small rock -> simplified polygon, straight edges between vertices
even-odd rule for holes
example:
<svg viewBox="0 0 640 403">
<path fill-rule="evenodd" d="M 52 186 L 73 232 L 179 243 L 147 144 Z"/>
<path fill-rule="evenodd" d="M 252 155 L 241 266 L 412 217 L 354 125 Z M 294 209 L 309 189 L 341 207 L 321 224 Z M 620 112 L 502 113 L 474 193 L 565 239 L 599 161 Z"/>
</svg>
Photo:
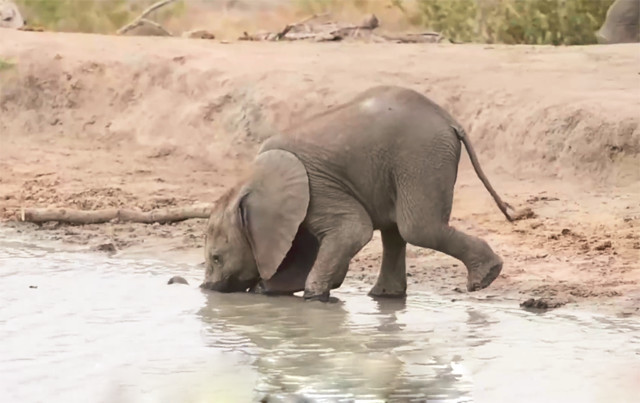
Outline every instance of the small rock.
<svg viewBox="0 0 640 403">
<path fill-rule="evenodd" d="M 171 278 L 170 278 L 167 284 L 184 284 L 188 285 L 188 284 L 187 280 L 180 276 L 175 276 Z"/>
<path fill-rule="evenodd" d="M 601 244 L 595 247 L 594 249 L 600 251 L 607 250 L 605 249 L 609 249 L 613 246 L 612 245 L 611 241 L 606 241 Z"/>
<path fill-rule="evenodd" d="M 212 33 L 206 30 L 202 29 L 197 29 L 195 30 L 187 31 L 182 34 L 182 37 L 186 38 L 195 39 L 207 39 L 211 40 L 215 39 L 215 35 Z"/>
<path fill-rule="evenodd" d="M 562 301 L 556 301 L 542 298 L 538 299 L 531 298 L 521 303 L 520 302 L 520 307 L 527 308 L 539 309 L 544 310 L 557 308 L 566 304 L 566 302 Z"/>
<path fill-rule="evenodd" d="M 172 59 L 175 62 L 182 64 L 184 64 L 186 60 L 185 56 L 177 56 Z"/>
<path fill-rule="evenodd" d="M 262 403 L 280 402 L 283 403 L 309 403 L 312 401 L 301 395 L 281 396 L 275 395 L 271 395 L 267 394 L 260 399 L 259 402 Z"/>
<path fill-rule="evenodd" d="M 30 285 L 29 288 L 32 289 L 36 289 L 39 287 L 36 285 Z"/>
<path fill-rule="evenodd" d="M 114 244 L 112 243 L 103 243 L 105 244 L 101 244 L 94 247 L 94 250 L 104 252 L 111 253 L 115 253 L 117 250 Z"/>
</svg>

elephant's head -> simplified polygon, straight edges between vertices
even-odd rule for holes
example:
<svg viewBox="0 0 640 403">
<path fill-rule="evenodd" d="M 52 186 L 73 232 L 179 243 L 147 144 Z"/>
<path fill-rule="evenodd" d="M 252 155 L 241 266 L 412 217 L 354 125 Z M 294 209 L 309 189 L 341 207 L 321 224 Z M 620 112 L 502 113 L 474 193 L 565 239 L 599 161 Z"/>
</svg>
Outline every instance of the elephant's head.
<svg viewBox="0 0 640 403">
<path fill-rule="evenodd" d="M 205 280 L 200 287 L 221 292 L 236 292 L 245 291 L 258 283 L 261 279 L 268 280 L 275 274 L 291 247 L 300 225 L 305 218 L 309 202 L 309 187 L 306 169 L 299 159 L 291 153 L 280 150 L 271 150 L 259 154 L 254 162 L 252 171 L 247 180 L 228 192 L 216 202 L 209 219 L 206 232 L 205 249 Z"/>
</svg>

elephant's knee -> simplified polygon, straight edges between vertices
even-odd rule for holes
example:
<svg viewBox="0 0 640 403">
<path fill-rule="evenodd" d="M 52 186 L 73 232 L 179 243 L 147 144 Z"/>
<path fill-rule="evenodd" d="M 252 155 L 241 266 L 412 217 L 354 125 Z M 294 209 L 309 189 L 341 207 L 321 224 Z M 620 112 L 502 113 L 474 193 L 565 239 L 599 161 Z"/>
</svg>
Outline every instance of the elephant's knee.
<svg viewBox="0 0 640 403">
<path fill-rule="evenodd" d="M 349 225 L 345 225 L 339 232 L 339 234 L 336 234 L 339 240 L 338 242 L 342 244 L 347 253 L 347 254 L 354 255 L 368 243 L 373 238 L 373 228 L 371 224 L 356 224 L 350 223 Z"/>
</svg>

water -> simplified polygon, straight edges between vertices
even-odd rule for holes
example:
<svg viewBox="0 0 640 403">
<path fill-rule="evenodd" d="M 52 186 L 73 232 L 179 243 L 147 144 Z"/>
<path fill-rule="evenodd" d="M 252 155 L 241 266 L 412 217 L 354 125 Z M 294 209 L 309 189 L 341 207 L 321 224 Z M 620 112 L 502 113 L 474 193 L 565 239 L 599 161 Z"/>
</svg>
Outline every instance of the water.
<svg viewBox="0 0 640 403">
<path fill-rule="evenodd" d="M 560 310 L 537 314 L 499 303 L 452 302 L 429 294 L 412 292 L 406 301 L 378 302 L 348 287 L 332 292 L 339 302 L 327 304 L 305 303 L 296 297 L 277 298 L 251 295 L 203 293 L 198 288 L 201 270 L 154 260 L 110 258 L 104 255 L 49 249 L 27 243 L 0 241 L 0 402 L 255 402 L 268 395 L 273 402 L 303 396 L 313 401 L 528 402 L 637 402 L 640 395 L 640 324 L 637 319 L 604 317 L 588 313 Z M 172 275 L 184 275 L 192 285 L 165 285 Z"/>
</svg>

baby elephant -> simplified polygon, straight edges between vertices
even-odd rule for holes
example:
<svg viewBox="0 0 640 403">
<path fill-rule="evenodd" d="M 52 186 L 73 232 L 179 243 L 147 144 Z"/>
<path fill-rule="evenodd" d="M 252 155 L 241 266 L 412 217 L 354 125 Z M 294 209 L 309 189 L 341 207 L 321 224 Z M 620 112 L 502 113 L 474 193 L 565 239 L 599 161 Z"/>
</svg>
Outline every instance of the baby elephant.
<svg viewBox="0 0 640 403">
<path fill-rule="evenodd" d="M 270 294 L 290 294 L 304 290 L 304 299 L 327 301 L 331 290 L 340 286 L 345 278 L 351 259 L 371 240 L 374 229 L 381 230 L 383 249 L 382 263 L 377 281 L 369 294 L 373 296 L 401 297 L 406 295 L 405 249 L 406 243 L 443 252 L 462 261 L 468 270 L 467 290 L 472 291 L 488 287 L 501 271 L 503 262 L 484 240 L 461 232 L 448 225 L 462 142 L 466 148 L 478 176 L 508 220 L 516 218 L 494 190 L 480 168 L 476 155 L 463 129 L 446 111 L 418 92 L 394 86 L 378 86 L 365 91 L 347 103 L 336 107 L 265 141 L 253 163 L 250 175 L 216 201 L 209 219 L 205 244 L 205 280 L 200 287 L 223 292 L 255 291 Z"/>
</svg>

